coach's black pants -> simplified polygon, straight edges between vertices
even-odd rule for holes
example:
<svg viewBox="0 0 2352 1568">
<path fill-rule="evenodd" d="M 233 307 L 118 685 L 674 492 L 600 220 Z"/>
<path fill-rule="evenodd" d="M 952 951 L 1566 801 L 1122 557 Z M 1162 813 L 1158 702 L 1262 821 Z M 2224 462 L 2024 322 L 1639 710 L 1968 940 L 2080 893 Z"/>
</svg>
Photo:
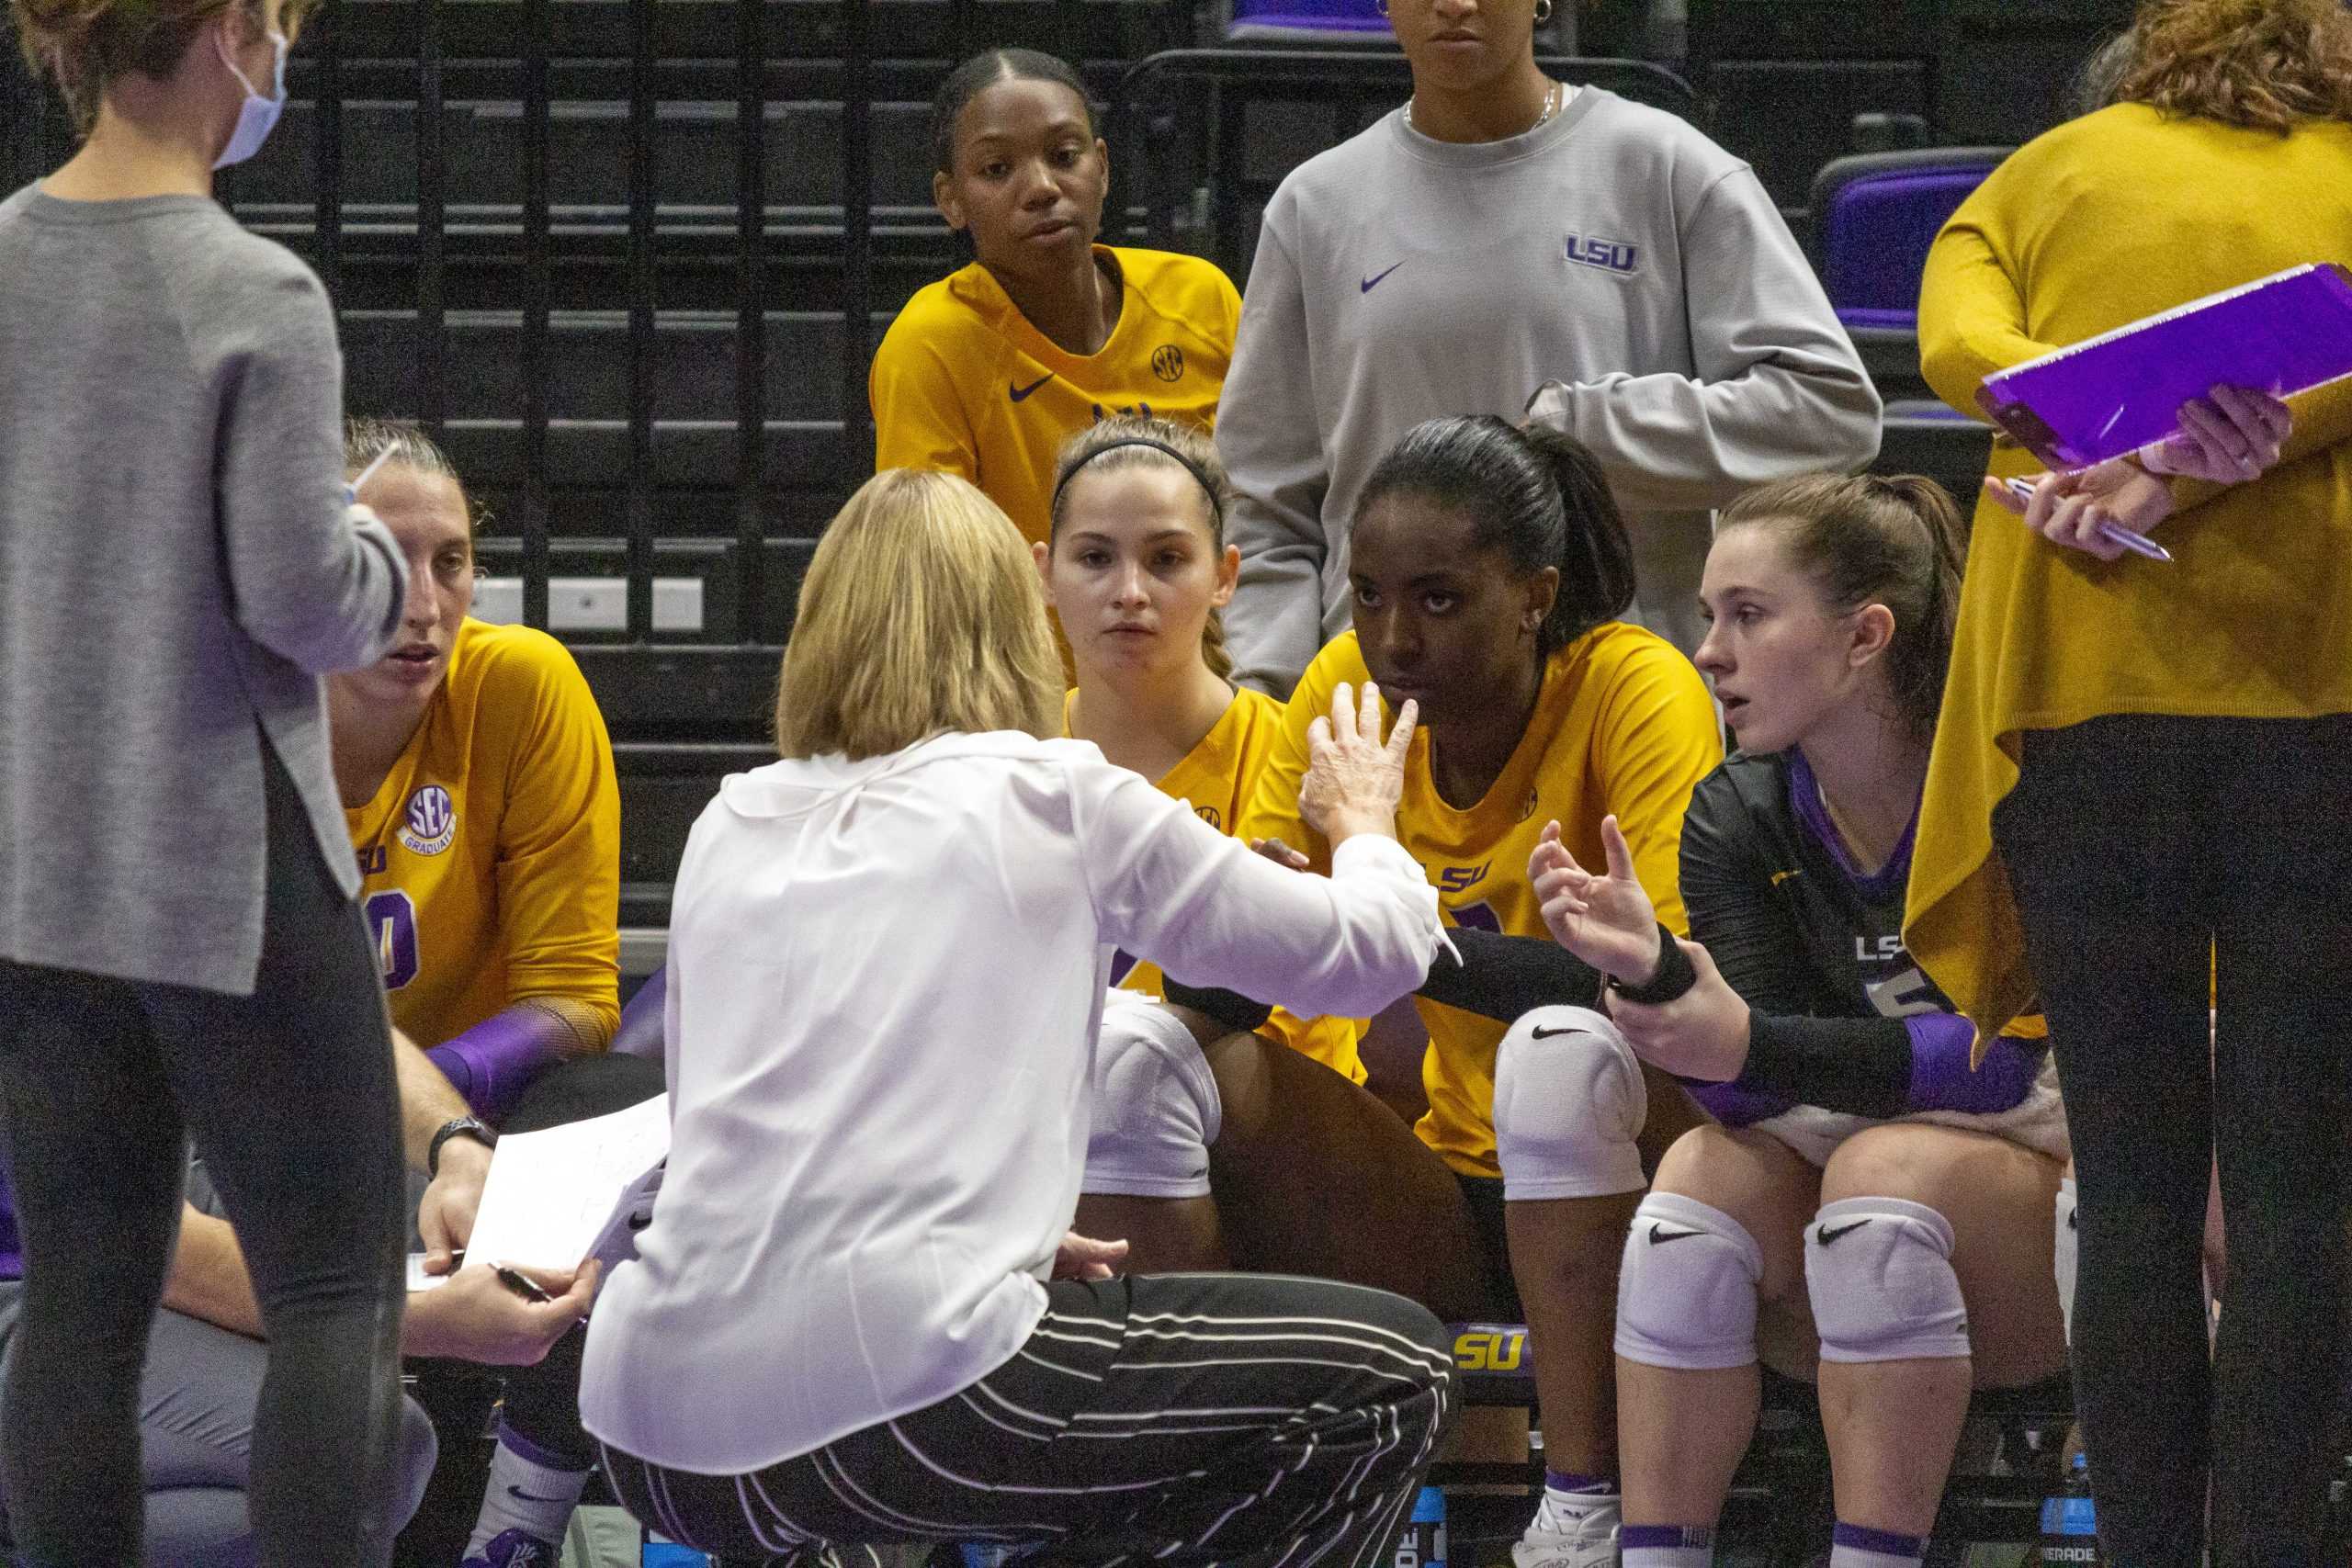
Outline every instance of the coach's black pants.
<svg viewBox="0 0 2352 1568">
<path fill-rule="evenodd" d="M 1025 1347 L 1002 1367 L 950 1398 L 745 1477 L 712 1477 L 662 1468 L 606 1448 L 606 1474 L 627 1506 L 653 1529 L 720 1556 L 728 1566 L 818 1563 L 832 1546 L 963 1540 L 1038 1544 L 1035 1562 L 1071 1565 L 1142 1562 L 1368 1568 L 1408 1509 L 1453 1410 L 1452 1350 L 1433 1316 L 1403 1298 L 1359 1287 L 1286 1277 L 1199 1274 L 1049 1285 L 1049 1311 Z"/>
<path fill-rule="evenodd" d="M 2346 1147 L 2352 1146 L 2352 716 L 2310 721 L 2119 716 L 2025 736 L 2020 784 L 1995 812 L 1995 833 L 2023 919 L 2028 953 L 2048 1016 L 2078 1165 L 2080 1259 L 2073 1353 L 2104 1551 L 2121 1568 L 2196 1568 L 2211 1470 L 2215 1568 L 2297 1568 L 2316 1561 L 2326 1472 L 2341 1453 L 2336 1416 L 2346 1380 Z M 2199 1271 L 2209 1156 L 2217 1152 L 2230 1257 L 2220 1337 L 2210 1369 Z M 2218 1031 L 2208 1066 L 2209 951 L 2218 968 Z"/>
<path fill-rule="evenodd" d="M 8 1522 L 23 1562 L 79 1568 L 138 1562 L 142 1504 L 139 1427 L 141 1360 L 175 1244 L 187 1135 L 192 1134 L 243 1246 L 267 1334 L 267 1368 L 254 1420 L 249 1498 L 260 1563 L 380 1563 L 391 1539 L 391 1473 L 401 1408 L 396 1371 L 406 1221 L 390 1040 L 380 986 L 359 909 L 334 884 L 289 778 L 265 746 L 267 850 L 265 928 L 255 993 L 243 997 L 0 962 L 0 1112 L 26 1262 L 26 1291 L 0 1408 Z"/>
</svg>

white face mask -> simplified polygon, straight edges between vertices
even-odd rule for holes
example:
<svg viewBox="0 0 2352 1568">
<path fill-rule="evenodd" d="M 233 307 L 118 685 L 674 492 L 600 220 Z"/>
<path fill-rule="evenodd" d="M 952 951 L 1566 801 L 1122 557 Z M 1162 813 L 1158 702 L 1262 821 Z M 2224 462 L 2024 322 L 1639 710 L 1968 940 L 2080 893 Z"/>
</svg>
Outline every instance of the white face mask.
<svg viewBox="0 0 2352 1568">
<path fill-rule="evenodd" d="M 275 49 L 274 96 L 260 96 L 227 51 L 221 34 L 215 32 L 216 49 L 223 62 L 247 90 L 232 136 L 212 165 L 217 169 L 242 163 L 258 152 L 277 122 L 286 102 L 285 72 L 289 42 L 282 33 L 273 29 L 267 35 Z"/>
</svg>

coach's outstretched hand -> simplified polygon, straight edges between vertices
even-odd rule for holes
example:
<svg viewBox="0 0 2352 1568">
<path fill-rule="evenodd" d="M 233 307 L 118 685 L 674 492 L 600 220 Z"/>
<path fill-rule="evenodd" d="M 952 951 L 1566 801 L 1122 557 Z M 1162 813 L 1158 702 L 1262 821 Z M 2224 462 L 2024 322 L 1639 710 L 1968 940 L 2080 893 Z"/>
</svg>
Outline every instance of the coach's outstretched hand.
<svg viewBox="0 0 2352 1568">
<path fill-rule="evenodd" d="M 1381 707 L 1377 685 L 1366 681 L 1358 694 L 1343 682 L 1333 690 L 1330 715 L 1315 718 L 1308 731 L 1309 768 L 1300 785 L 1300 815 L 1335 847 L 1346 839 L 1365 832 L 1394 838 L 1396 809 L 1401 798 L 1404 765 L 1418 716 L 1418 703 L 1408 699 L 1399 710 L 1385 744 L 1380 738 Z"/>
</svg>

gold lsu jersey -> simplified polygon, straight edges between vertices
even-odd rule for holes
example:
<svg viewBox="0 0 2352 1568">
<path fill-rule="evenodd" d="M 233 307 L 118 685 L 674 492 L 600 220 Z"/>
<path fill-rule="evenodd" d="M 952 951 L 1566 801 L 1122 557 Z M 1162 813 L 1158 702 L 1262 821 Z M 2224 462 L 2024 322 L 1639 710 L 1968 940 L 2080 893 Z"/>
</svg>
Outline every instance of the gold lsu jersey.
<svg viewBox="0 0 2352 1568">
<path fill-rule="evenodd" d="M 1049 505 L 1057 453 L 1069 435 L 1115 413 L 1147 414 L 1212 430 L 1238 324 L 1241 299 L 1229 279 L 1211 262 L 1178 254 L 1096 246 L 1117 266 L 1124 291 L 1119 320 L 1102 347 L 1092 355 L 1070 355 L 1030 323 L 986 268 L 975 263 L 916 292 L 889 327 L 871 363 L 868 390 L 876 435 L 876 467 L 944 470 L 969 479 L 998 503 L 1031 541 L 1045 541 L 1050 534 Z"/>
<path fill-rule="evenodd" d="M 423 1046 L 437 1045 L 529 996 L 566 997 L 600 1013 L 608 1034 L 617 1017 L 618 795 L 611 746 L 601 714 L 575 661 L 557 640 L 530 627 L 495 626 L 469 619 L 461 624 L 444 679 L 415 733 L 370 801 L 345 812 L 364 881 L 360 896 L 395 1024 Z"/>
<path fill-rule="evenodd" d="M 1239 688 L 1217 722 L 1189 753 L 1154 784 L 1163 794 L 1186 803 L 1208 825 L 1229 835 L 1235 831 L 1241 811 L 1250 797 L 1256 773 L 1273 742 L 1282 719 L 1282 705 L 1261 692 Z M 1157 965 L 1120 952 L 1114 956 L 1111 976 L 1113 985 L 1157 997 L 1165 994 L 1161 972 Z M 1073 689 L 1065 698 L 1065 735 L 1076 693 Z"/>
<path fill-rule="evenodd" d="M 1678 886 L 1681 822 L 1692 790 L 1723 759 L 1718 718 L 1704 682 L 1690 661 L 1663 638 L 1630 624 L 1609 621 L 1552 654 L 1526 731 L 1495 783 L 1478 802 L 1459 809 L 1441 798 L 1431 779 L 1427 729 L 1413 738 L 1397 818 L 1398 839 L 1424 867 L 1450 924 L 1549 940 L 1525 867 L 1547 820 L 1558 819 L 1566 847 L 1588 867 L 1605 865 L 1599 823 L 1613 811 L 1663 923 L 1680 933 L 1688 931 Z M 1458 1173 L 1498 1177 L 1492 1128 L 1493 1069 L 1504 1024 L 1421 999 L 1416 1004 L 1431 1039 L 1422 1072 L 1430 1109 L 1416 1131 Z M 1306 761 L 1306 731 L 1315 716 L 1328 713 L 1334 686 L 1370 679 L 1353 630 L 1329 643 L 1305 672 L 1287 707 L 1278 742 L 1262 770 L 1241 830 L 1252 837 L 1280 837 L 1329 865 L 1328 846 L 1299 818 L 1295 800 Z"/>
</svg>

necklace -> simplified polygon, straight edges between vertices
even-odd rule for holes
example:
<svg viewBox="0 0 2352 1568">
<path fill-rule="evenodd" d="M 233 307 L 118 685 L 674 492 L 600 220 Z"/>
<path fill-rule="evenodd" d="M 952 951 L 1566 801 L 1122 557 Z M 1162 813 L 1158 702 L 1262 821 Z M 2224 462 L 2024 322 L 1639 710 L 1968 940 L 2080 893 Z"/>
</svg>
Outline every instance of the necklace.
<svg viewBox="0 0 2352 1568">
<path fill-rule="evenodd" d="M 1545 96 L 1544 107 L 1536 120 L 1523 131 L 1515 134 L 1526 134 L 1548 122 L 1564 104 L 1562 83 L 1553 82 Z M 1411 100 L 1409 96 L 1403 111 L 1404 123 L 1408 130 L 1414 128 Z"/>
</svg>

